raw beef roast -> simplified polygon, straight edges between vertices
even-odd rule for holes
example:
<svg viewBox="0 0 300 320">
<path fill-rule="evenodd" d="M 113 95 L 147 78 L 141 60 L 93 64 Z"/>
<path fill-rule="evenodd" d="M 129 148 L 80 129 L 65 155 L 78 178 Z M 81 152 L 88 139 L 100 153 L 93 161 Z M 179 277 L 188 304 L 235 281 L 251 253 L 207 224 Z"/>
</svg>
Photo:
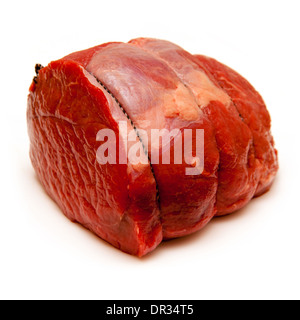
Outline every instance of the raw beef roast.
<svg viewBox="0 0 300 320">
<path fill-rule="evenodd" d="M 37 75 L 30 87 L 27 116 L 30 144 L 30 155 L 33 166 L 44 188 L 70 220 L 78 222 L 108 242 L 125 252 L 138 256 L 142 256 L 155 249 L 162 240 L 188 235 L 204 227 L 214 216 L 227 214 L 242 208 L 255 196 L 261 195 L 270 188 L 278 169 L 277 154 L 270 131 L 270 116 L 260 95 L 246 80 L 233 70 L 209 57 L 191 54 L 172 43 L 155 39 L 139 38 L 126 43 L 108 43 L 86 50 L 74 53 L 50 64 L 46 67 L 36 66 Z M 197 152 L 198 141 L 202 148 L 200 157 Z M 107 150 L 101 154 L 102 148 Z"/>
</svg>

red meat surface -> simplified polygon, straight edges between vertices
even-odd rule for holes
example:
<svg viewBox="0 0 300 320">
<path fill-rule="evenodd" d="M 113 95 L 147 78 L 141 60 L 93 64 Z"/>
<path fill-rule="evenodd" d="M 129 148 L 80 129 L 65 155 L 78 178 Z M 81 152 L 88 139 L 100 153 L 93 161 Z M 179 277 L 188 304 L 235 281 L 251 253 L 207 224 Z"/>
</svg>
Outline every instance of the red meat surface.
<svg viewBox="0 0 300 320">
<path fill-rule="evenodd" d="M 211 58 L 190 54 L 172 43 L 160 40 L 140 38 L 126 43 L 109 43 L 72 54 L 41 68 L 30 87 L 27 115 L 31 160 L 38 177 L 46 191 L 70 220 L 78 222 L 122 251 L 138 256 L 142 256 L 155 249 L 162 240 L 188 235 L 202 228 L 216 215 L 228 214 L 246 205 L 253 196 L 262 194 L 270 188 L 278 168 L 277 156 L 270 130 L 270 117 L 261 97 L 247 81 L 234 71 Z M 195 167 L 193 163 L 176 163 L 174 153 L 177 141 L 186 142 L 194 149 L 197 141 L 194 134 L 189 141 L 186 137 L 186 129 L 201 129 L 204 133 L 204 161 L 201 174 L 187 176 L 186 169 Z M 133 163 L 129 152 L 125 162 L 100 164 L 97 157 L 97 150 L 103 144 L 96 138 L 101 129 L 108 129 L 116 134 L 116 159 L 120 159 L 122 151 L 136 144 L 145 159 L 144 163 Z M 173 129 L 175 133 L 167 147 L 146 140 L 154 128 L 160 130 L 162 142 Z M 120 120 L 134 135 L 134 139 L 128 142 L 119 127 Z M 170 153 L 170 165 L 155 160 L 156 150 L 162 159 L 166 153 Z M 184 150 L 180 154 L 184 160 Z"/>
</svg>

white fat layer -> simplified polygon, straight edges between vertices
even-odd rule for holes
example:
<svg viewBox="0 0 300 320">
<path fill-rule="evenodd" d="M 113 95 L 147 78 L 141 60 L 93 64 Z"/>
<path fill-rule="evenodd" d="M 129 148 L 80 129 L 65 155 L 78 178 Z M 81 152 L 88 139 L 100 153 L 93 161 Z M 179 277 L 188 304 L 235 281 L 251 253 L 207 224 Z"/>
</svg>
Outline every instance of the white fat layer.
<svg viewBox="0 0 300 320">
<path fill-rule="evenodd" d="M 209 78 L 204 72 L 197 70 L 189 70 L 191 71 L 184 75 L 184 79 L 185 81 L 192 91 L 195 97 L 197 102 L 200 107 L 204 107 L 208 105 L 212 101 L 219 101 L 225 105 L 225 106 L 229 106 L 231 100 L 227 93 L 222 90 L 222 89 L 217 87 Z"/>
<path fill-rule="evenodd" d="M 199 119 L 199 110 L 196 102 L 193 96 L 189 93 L 187 88 L 183 84 L 179 83 L 175 91 L 167 92 L 164 97 L 164 113 L 166 117 L 172 118 L 177 116 L 182 119 L 187 121 L 191 121 Z"/>
</svg>

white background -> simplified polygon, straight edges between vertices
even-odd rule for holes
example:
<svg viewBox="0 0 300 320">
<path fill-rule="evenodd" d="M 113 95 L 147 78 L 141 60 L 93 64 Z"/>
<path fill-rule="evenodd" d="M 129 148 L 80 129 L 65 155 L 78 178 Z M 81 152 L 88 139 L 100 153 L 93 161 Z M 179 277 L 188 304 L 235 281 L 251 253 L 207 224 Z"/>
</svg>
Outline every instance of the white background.
<svg viewBox="0 0 300 320">
<path fill-rule="evenodd" d="M 300 237 L 299 180 L 300 52 L 299 1 L 252 1 L 175 1 L 129 1 L 64 1 L 2 1 L 0 6 L 1 48 L 1 131 L 0 186 L 1 190 L 0 229 L 0 299 L 300 299 L 300 260 L 299 251 Z M 46 195 L 37 181 L 28 156 L 29 147 L 26 124 L 26 102 L 29 85 L 34 75 L 34 65 L 38 62 L 44 65 L 76 50 L 84 49 L 108 41 L 126 41 L 139 36 L 160 38 L 175 42 L 190 52 L 209 55 L 232 67 L 248 79 L 263 96 L 272 117 L 273 125 L 272 129 L 279 152 L 280 168 L 275 184 L 269 193 L 252 201 L 246 208 L 230 216 L 215 219 L 203 230 L 188 237 L 164 243 L 152 254 L 141 259 L 120 252 L 78 225 L 68 221 L 53 202 Z"/>
</svg>

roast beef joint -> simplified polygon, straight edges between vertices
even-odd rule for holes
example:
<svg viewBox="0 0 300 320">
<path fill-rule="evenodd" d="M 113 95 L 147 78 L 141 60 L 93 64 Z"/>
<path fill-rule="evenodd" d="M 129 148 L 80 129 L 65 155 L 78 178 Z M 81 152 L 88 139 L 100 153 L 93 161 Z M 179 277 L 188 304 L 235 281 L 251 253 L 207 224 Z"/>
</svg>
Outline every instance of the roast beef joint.
<svg viewBox="0 0 300 320">
<path fill-rule="evenodd" d="M 203 228 L 213 217 L 229 214 L 243 207 L 254 197 L 261 195 L 270 189 L 278 169 L 277 153 L 271 133 L 271 120 L 263 99 L 248 81 L 232 69 L 210 57 L 191 54 L 171 42 L 148 38 L 138 38 L 127 43 L 115 42 L 103 44 L 89 49 L 73 53 L 46 66 L 36 65 L 36 74 L 29 89 L 27 115 L 31 162 L 43 187 L 70 220 L 79 223 L 124 252 L 141 257 L 154 250 L 163 240 L 186 236 Z"/>
</svg>

